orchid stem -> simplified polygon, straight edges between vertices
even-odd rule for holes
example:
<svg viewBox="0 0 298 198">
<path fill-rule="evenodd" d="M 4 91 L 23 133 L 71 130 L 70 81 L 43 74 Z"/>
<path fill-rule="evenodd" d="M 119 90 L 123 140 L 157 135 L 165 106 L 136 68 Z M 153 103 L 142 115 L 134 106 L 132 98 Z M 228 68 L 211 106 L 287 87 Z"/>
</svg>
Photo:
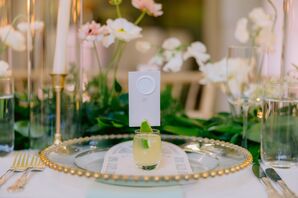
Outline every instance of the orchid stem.
<svg viewBox="0 0 298 198">
<path fill-rule="evenodd" d="M 119 66 L 119 62 L 123 52 L 124 46 L 124 45 L 120 43 L 119 49 L 116 59 L 115 64 L 114 68 L 115 66 L 114 71 L 114 79 L 115 81 L 116 77 L 118 70 Z"/>
<path fill-rule="evenodd" d="M 144 10 L 140 15 L 135 22 L 136 26 L 137 25 L 141 22 L 144 17 L 146 13 Z"/>
<path fill-rule="evenodd" d="M 111 61 L 108 65 L 107 67 L 107 71 L 108 71 L 113 67 L 115 60 L 116 57 L 118 52 L 117 53 L 119 46 L 119 42 L 121 41 L 117 40 L 115 46 L 116 51 L 115 49 L 114 52 L 113 52 Z"/>
<path fill-rule="evenodd" d="M 23 16 L 26 20 L 26 16 L 25 15 L 21 15 L 21 14 L 17 16 L 16 16 L 12 22 L 11 25 L 12 23 L 12 27 L 14 25 L 19 18 L 23 18 Z"/>
<path fill-rule="evenodd" d="M 95 51 L 96 58 L 99 65 L 99 68 L 101 74 L 102 68 L 101 70 L 102 64 L 102 63 L 98 53 L 97 47 L 95 42 L 93 42 L 93 44 Z"/>
<path fill-rule="evenodd" d="M 119 62 L 125 46 L 123 41 L 119 41 L 117 47 L 115 55 L 112 61 L 111 68 L 114 68 L 113 79 L 113 81 L 111 93 L 111 97 L 109 102 L 111 102 L 113 96 L 115 92 L 115 81 L 116 79 L 119 66 Z"/>
<path fill-rule="evenodd" d="M 277 19 L 277 12 L 278 12 L 276 7 L 272 1 L 273 0 L 268 0 L 268 2 L 273 9 L 274 13 L 274 21 L 273 25 L 272 30 L 273 31 L 276 25 Z"/>
<path fill-rule="evenodd" d="M 121 18 L 122 16 L 120 9 L 120 6 L 118 5 L 116 5 L 116 10 L 118 18 Z"/>
</svg>

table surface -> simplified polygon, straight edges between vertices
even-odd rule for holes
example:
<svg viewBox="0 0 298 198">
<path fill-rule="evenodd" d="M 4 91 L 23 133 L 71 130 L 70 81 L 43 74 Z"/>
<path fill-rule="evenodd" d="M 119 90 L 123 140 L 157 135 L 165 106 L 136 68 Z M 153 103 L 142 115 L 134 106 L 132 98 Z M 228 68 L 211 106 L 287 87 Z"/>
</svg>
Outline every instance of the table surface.
<svg viewBox="0 0 298 198">
<path fill-rule="evenodd" d="M 139 188 L 115 186 L 99 183 L 92 179 L 61 173 L 47 168 L 42 172 L 34 173 L 34 174 L 23 191 L 14 193 L 10 193 L 6 191 L 7 187 L 11 184 L 18 178 L 20 174 L 16 175 L 0 188 L 0 198 L 55 198 L 66 197 L 77 198 L 90 197 L 90 192 L 98 192 L 105 191 L 105 198 L 116 197 L 114 192 L 117 192 L 122 198 L 136 193 L 146 194 L 150 198 L 150 193 L 159 192 L 169 192 L 177 190 L 181 192 L 182 197 L 187 198 L 203 197 L 213 198 L 217 197 L 226 198 L 236 197 L 249 198 L 254 197 L 263 198 L 267 197 L 265 189 L 258 179 L 253 174 L 250 167 L 245 169 L 233 174 L 200 180 L 196 183 L 180 186 L 152 188 Z M 298 167 L 294 167 L 290 169 L 277 169 L 278 172 L 292 190 L 298 195 Z M 13 158 L 13 152 L 7 156 L 0 158 L 0 175 L 2 175 L 11 165 Z"/>
</svg>

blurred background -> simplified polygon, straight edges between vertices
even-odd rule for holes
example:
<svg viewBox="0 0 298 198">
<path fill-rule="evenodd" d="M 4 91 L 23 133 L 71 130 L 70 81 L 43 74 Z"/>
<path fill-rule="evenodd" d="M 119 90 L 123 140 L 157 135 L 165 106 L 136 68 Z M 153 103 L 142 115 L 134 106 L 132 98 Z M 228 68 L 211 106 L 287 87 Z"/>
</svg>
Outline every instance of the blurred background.
<svg viewBox="0 0 298 198">
<path fill-rule="evenodd" d="M 238 44 L 234 37 L 234 33 L 237 21 L 242 17 L 246 17 L 252 9 L 263 5 L 265 1 L 258 0 L 182 0 L 161 0 L 156 2 L 162 3 L 164 14 L 159 17 L 146 17 L 140 26 L 144 27 L 143 36 L 142 40 L 148 41 L 156 45 L 160 45 L 164 39 L 173 36 L 178 38 L 185 43 L 189 43 L 195 41 L 202 41 L 207 47 L 208 52 L 211 56 L 211 62 L 216 62 L 223 58 L 226 54 L 228 46 Z M 190 105 L 190 109 L 204 108 L 206 102 L 205 113 L 197 115 L 204 117 L 209 117 L 216 112 L 229 110 L 225 97 L 217 86 L 208 85 L 208 92 L 204 91 L 204 86 L 197 87 L 197 91 L 189 95 L 190 87 L 185 91 L 181 95 L 181 91 L 174 91 L 174 95 L 180 98 L 187 107 L 187 97 L 191 97 L 195 101 L 196 105 Z M 115 15 L 115 9 L 108 4 L 108 1 L 88 0 L 84 0 L 84 21 L 89 21 L 93 19 L 97 22 L 104 23 L 107 18 L 113 18 Z M 135 47 L 135 42 L 128 44 L 129 50 L 125 50 L 125 53 L 121 61 L 121 70 L 135 70 L 137 65 L 148 61 L 155 51 L 154 48 L 145 54 L 138 52 Z M 130 1 L 124 0 L 123 13 L 128 19 L 135 20 L 139 13 L 139 11 L 132 7 Z M 183 70 L 198 71 L 198 66 L 192 61 L 188 61 L 183 65 Z M 204 102 L 203 95 L 208 95 Z"/>
<path fill-rule="evenodd" d="M 116 15 L 115 7 L 110 5 L 108 0 L 71 0 L 70 26 L 65 44 L 67 50 L 65 50 L 66 64 L 61 64 L 61 67 L 67 67 L 68 72 L 64 89 L 61 110 L 61 130 L 64 139 L 85 135 L 91 135 L 106 132 L 109 126 L 114 127 L 114 119 L 120 122 L 116 125 L 117 131 L 121 132 L 117 127 L 122 126 L 124 133 L 128 126 L 128 97 L 127 93 L 128 79 L 128 72 L 137 70 L 138 65 L 147 63 L 155 54 L 166 38 L 176 37 L 187 46 L 195 41 L 200 41 L 206 45 L 211 63 L 222 60 L 226 56 L 228 47 L 232 45 L 239 45 L 234 36 L 237 21 L 242 17 L 247 17 L 253 8 L 264 6 L 272 12 L 265 0 L 154 0 L 162 4 L 163 15 L 158 17 L 146 16 L 139 25 L 142 29 L 142 38 L 128 42 L 119 63 L 119 70 L 117 78 L 123 89 L 115 94 L 108 89 L 104 90 L 100 80 L 100 70 L 110 62 L 115 47 L 106 48 L 97 43 L 92 47 L 84 46 L 78 34 L 82 25 L 93 20 L 98 23 L 105 24 L 108 18 L 115 19 Z M 12 24 L 16 30 L 18 23 L 42 24 L 39 29 L 34 26 L 30 31 L 26 30 L 22 32 L 26 42 L 26 50 L 21 51 L 9 50 L 3 54 L 3 59 L 11 64 L 15 84 L 16 102 L 15 114 L 16 119 L 15 130 L 19 136 L 17 145 L 23 145 L 24 137 L 30 137 L 30 147 L 41 147 L 52 142 L 52 138 L 55 131 L 55 105 L 51 74 L 53 70 L 56 42 L 59 0 L 0 0 L 0 8 L 1 12 L 0 25 Z M 161 99 L 168 105 L 161 104 L 162 116 L 175 123 L 171 117 L 180 113 L 191 118 L 202 118 L 207 119 L 219 112 L 229 112 L 230 110 L 227 100 L 219 85 L 211 84 L 204 85 L 200 84 L 202 76 L 195 59 L 187 59 L 180 72 L 162 72 L 161 79 Z M 121 10 L 123 17 L 130 21 L 135 21 L 140 14 L 140 10 L 133 7 L 130 0 L 123 0 Z M 147 41 L 153 46 L 145 53 L 136 48 L 138 41 Z M 106 86 L 110 89 L 115 81 L 108 76 Z M 194 126 L 194 135 L 199 134 L 197 126 Z M 110 97 L 116 96 L 116 105 Z M 168 84 L 172 89 L 167 92 Z M 97 55 L 100 56 L 100 61 L 97 61 Z M 162 109 L 163 105 L 168 108 Z M 17 22 L 12 22 L 17 18 Z M 122 120 L 118 118 L 122 115 Z"/>
<path fill-rule="evenodd" d="M 164 15 L 157 17 L 148 17 L 147 15 L 140 25 L 143 29 L 142 33 L 143 37 L 133 42 L 129 42 L 120 61 L 120 72 L 118 76 L 120 82 L 127 87 L 127 72 L 136 70 L 138 65 L 147 62 L 157 50 L 153 48 L 146 53 L 142 53 L 136 49 L 136 43 L 141 40 L 150 42 L 154 46 L 160 46 L 163 41 L 169 37 L 176 37 L 184 43 L 189 44 L 195 41 L 202 41 L 207 47 L 207 51 L 211 56 L 210 62 L 215 62 L 220 60 L 225 57 L 228 46 L 240 44 L 235 40 L 234 34 L 237 21 L 242 17 L 246 17 L 253 8 L 265 5 L 264 0 L 164 0 L 156 0 L 156 2 L 162 3 Z M 196 117 L 209 118 L 217 112 L 226 111 L 230 111 L 225 96 L 216 85 L 200 85 L 198 67 L 195 63 L 195 61 L 191 59 L 185 62 L 181 72 L 170 74 L 163 74 L 164 78 L 163 82 L 173 85 L 173 93 L 174 97 L 181 101 L 189 116 Z M 33 47 L 32 72 L 41 65 L 37 61 L 44 63 L 43 68 L 52 68 L 52 59 L 55 40 L 55 33 L 57 10 L 57 1 L 39 1 L 31 0 L 32 5 L 46 4 L 39 6 L 46 10 L 32 10 L 33 14 L 36 18 L 45 21 L 45 30 L 41 34 L 40 38 L 34 36 L 33 45 L 41 48 Z M 81 18 L 84 23 L 94 20 L 99 23 L 104 24 L 108 18 L 116 18 L 115 8 L 109 4 L 107 0 L 83 0 L 83 9 L 77 1 L 73 0 L 75 6 L 72 11 L 72 25 L 77 25 Z M 25 78 L 28 72 L 25 59 L 28 56 L 24 53 L 14 52 L 13 57 L 20 57 L 13 60 L 13 70 L 16 80 L 16 89 L 27 89 L 24 79 L 23 84 L 19 83 L 20 78 Z M 78 26 L 70 31 L 68 42 L 68 47 L 70 50 L 70 54 L 68 58 L 69 64 L 78 63 L 79 59 L 76 35 Z M 128 20 L 133 21 L 139 16 L 140 11 L 131 6 L 131 0 L 123 0 L 123 4 L 121 8 L 123 14 Z M 97 73 L 95 66 L 95 57 L 90 55 L 92 52 L 87 52 L 81 60 L 89 70 L 89 73 Z M 9 1 L 14 11 L 14 15 L 26 13 L 26 5 L 27 0 L 17 1 Z M 101 46 L 100 55 L 104 62 L 108 62 L 112 52 Z M 50 81 L 49 73 L 48 71 L 41 75 L 37 75 L 40 81 Z M 43 18 L 43 15 L 49 15 L 54 17 Z M 41 72 L 36 69 L 36 73 Z"/>
</svg>

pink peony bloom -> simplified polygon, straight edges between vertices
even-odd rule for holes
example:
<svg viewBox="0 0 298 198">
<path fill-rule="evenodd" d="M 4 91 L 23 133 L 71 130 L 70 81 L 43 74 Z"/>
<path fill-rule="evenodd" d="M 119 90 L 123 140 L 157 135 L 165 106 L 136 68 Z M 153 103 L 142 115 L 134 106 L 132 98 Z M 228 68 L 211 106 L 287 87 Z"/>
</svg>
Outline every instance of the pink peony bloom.
<svg viewBox="0 0 298 198">
<path fill-rule="evenodd" d="M 79 37 L 84 40 L 89 41 L 100 41 L 102 39 L 103 35 L 102 33 L 101 35 L 101 28 L 100 24 L 95 22 L 96 21 L 92 21 L 90 24 L 89 22 L 82 26 L 79 31 Z"/>
<path fill-rule="evenodd" d="M 132 0 L 132 4 L 135 8 L 139 9 L 144 12 L 145 12 L 149 15 L 151 15 L 157 17 L 162 15 L 163 13 L 161 9 L 162 9 L 162 4 L 155 3 L 154 0 Z"/>
</svg>

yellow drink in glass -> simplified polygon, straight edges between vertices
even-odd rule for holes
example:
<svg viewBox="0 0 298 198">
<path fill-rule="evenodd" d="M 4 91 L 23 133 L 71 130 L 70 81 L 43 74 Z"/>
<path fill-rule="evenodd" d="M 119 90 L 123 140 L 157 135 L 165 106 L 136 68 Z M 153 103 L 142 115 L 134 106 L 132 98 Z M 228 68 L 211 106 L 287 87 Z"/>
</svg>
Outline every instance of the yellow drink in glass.
<svg viewBox="0 0 298 198">
<path fill-rule="evenodd" d="M 149 133 L 143 133 L 139 131 L 141 130 L 136 130 L 133 142 L 133 155 L 136 165 L 140 168 L 144 170 L 152 170 L 156 168 L 160 162 L 161 160 L 161 139 L 160 134 L 158 130 L 153 130 L 153 132 Z"/>
</svg>

